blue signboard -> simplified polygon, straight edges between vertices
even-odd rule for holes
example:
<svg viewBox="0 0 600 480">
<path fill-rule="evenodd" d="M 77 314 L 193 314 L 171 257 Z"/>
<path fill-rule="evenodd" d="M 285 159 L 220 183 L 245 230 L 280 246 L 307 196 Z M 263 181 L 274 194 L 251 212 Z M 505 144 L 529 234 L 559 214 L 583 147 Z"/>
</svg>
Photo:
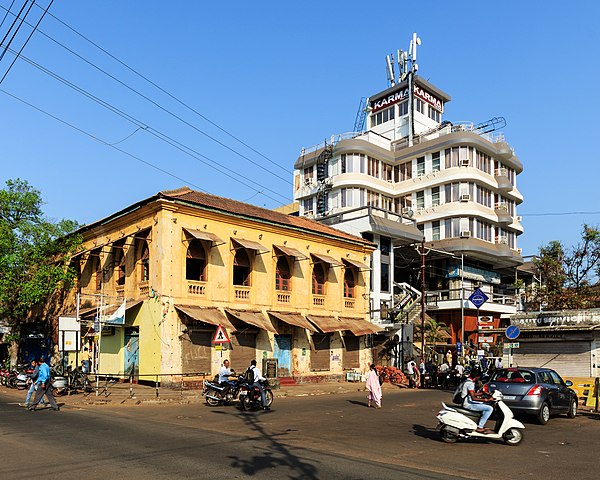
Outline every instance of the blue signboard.
<svg viewBox="0 0 600 480">
<path fill-rule="evenodd" d="M 457 340 L 456 345 L 457 354 L 460 355 L 462 351 L 462 344 L 459 340 L 458 342 Z"/>
<path fill-rule="evenodd" d="M 478 310 L 488 299 L 487 295 L 479 288 L 476 288 L 474 292 L 469 296 L 469 300 Z"/>
<path fill-rule="evenodd" d="M 505 332 L 505 336 L 509 339 L 513 340 L 519 337 L 520 333 L 520 331 L 519 327 L 515 325 L 510 325 L 512 326 L 507 327 Z"/>
</svg>

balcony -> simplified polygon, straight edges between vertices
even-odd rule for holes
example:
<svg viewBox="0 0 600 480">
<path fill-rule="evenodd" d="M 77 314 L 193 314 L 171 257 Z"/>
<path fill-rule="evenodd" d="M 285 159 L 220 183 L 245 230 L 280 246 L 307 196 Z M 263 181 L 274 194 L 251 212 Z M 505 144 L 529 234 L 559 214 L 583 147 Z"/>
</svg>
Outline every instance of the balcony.
<svg viewBox="0 0 600 480">
<path fill-rule="evenodd" d="M 430 291 L 426 292 L 425 303 L 427 311 L 436 310 L 456 310 L 461 308 L 461 288 L 453 289 Z M 490 312 L 509 313 L 515 313 L 518 303 L 517 297 L 512 295 L 485 292 L 489 299 L 480 309 Z M 465 309 L 475 309 L 474 305 L 468 301 L 469 296 L 473 293 L 474 289 L 466 288 L 462 292 L 462 299 Z"/>
<path fill-rule="evenodd" d="M 282 304 L 290 304 L 291 302 L 291 294 L 286 292 L 277 292 L 277 303 Z"/>
<path fill-rule="evenodd" d="M 235 286 L 234 289 L 234 297 L 236 301 L 239 300 L 243 300 L 247 301 L 250 300 L 250 287 L 239 286 Z"/>
<path fill-rule="evenodd" d="M 144 282 L 140 282 L 139 286 L 138 287 L 138 292 L 140 297 L 148 297 L 149 295 L 149 283 L 150 282 L 146 281 Z"/>
<path fill-rule="evenodd" d="M 188 293 L 189 295 L 200 296 L 204 296 L 206 293 L 206 282 L 188 280 Z"/>
<path fill-rule="evenodd" d="M 502 191 L 508 192 L 513 190 L 513 186 L 508 176 L 508 170 L 505 168 L 499 168 L 494 171 L 494 177 L 498 184 L 498 189 Z"/>
<path fill-rule="evenodd" d="M 125 287 L 124 285 L 117 285 L 116 288 L 116 295 L 119 297 L 124 297 Z"/>
<path fill-rule="evenodd" d="M 499 223 L 508 225 L 512 223 L 513 219 L 509 211 L 507 203 L 495 203 L 495 212 L 498 217 L 498 221 Z"/>
<path fill-rule="evenodd" d="M 355 307 L 355 299 L 353 298 L 344 298 L 344 308 L 347 309 L 354 309 Z"/>
<path fill-rule="evenodd" d="M 324 307 L 325 305 L 325 296 L 323 295 L 313 295 L 313 306 L 320 307 Z"/>
</svg>

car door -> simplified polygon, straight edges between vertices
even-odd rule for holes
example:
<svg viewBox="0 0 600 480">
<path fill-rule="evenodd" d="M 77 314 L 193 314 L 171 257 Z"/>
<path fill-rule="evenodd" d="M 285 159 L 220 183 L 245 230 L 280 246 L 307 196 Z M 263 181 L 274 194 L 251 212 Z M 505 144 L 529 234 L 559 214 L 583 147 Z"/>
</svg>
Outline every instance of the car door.
<svg viewBox="0 0 600 480">
<path fill-rule="evenodd" d="M 552 409 L 554 410 L 558 409 L 558 410 L 562 409 L 559 392 L 559 388 L 552 377 L 549 370 L 545 370 L 537 373 L 539 379 L 539 383 L 543 384 L 544 389 L 547 391 L 547 399 L 550 403 Z"/>
<path fill-rule="evenodd" d="M 557 372 L 552 370 L 548 372 L 553 382 L 557 389 L 557 406 L 560 408 L 565 410 L 569 408 L 570 400 L 570 393 L 568 388 L 563 380 Z"/>
</svg>

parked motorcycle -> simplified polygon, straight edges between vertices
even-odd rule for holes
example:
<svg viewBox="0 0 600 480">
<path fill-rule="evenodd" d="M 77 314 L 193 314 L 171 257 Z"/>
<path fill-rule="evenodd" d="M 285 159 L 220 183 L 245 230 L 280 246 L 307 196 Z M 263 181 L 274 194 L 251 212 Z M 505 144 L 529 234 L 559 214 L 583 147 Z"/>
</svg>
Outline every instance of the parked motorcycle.
<svg viewBox="0 0 600 480">
<path fill-rule="evenodd" d="M 203 383 L 203 387 L 201 395 L 206 397 L 206 403 L 210 406 L 228 405 L 237 400 L 240 389 L 240 380 L 232 380 L 228 383 L 219 383 L 216 381 L 209 381 L 205 380 Z"/>
<path fill-rule="evenodd" d="M 456 388 L 463 380 L 464 375 L 459 374 L 456 370 L 452 369 L 442 373 L 441 372 L 438 379 L 438 383 L 439 387 L 443 390 Z"/>
<path fill-rule="evenodd" d="M 240 385 L 239 397 L 242 410 L 249 410 L 263 408 L 260 389 L 255 385 L 245 382 L 241 382 Z M 273 401 L 273 394 L 268 382 L 266 379 L 260 382 L 259 382 L 264 390 L 265 394 L 266 403 L 265 407 L 270 407 Z"/>
<path fill-rule="evenodd" d="M 520 444 L 524 437 L 523 430 L 525 428 L 523 424 L 515 419 L 513 414 L 509 407 L 502 401 L 503 397 L 501 392 L 497 390 L 492 394 L 492 398 L 495 400 L 494 407 L 497 417 L 493 433 L 486 434 L 476 432 L 480 418 L 481 412 L 470 410 L 456 406 L 448 406 L 442 402 L 443 409 L 437 415 L 442 440 L 447 443 L 454 443 L 460 438 L 466 438 L 477 437 L 489 439 L 500 439 L 510 446 L 515 446 Z"/>
</svg>

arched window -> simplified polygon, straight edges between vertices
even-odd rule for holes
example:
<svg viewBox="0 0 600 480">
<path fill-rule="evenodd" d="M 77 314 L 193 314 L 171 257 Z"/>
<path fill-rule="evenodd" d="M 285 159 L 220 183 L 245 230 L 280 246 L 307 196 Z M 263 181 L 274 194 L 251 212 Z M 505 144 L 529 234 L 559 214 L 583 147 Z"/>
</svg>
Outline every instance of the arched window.
<svg viewBox="0 0 600 480">
<path fill-rule="evenodd" d="M 236 250 L 234 259 L 233 272 L 233 284 L 239 286 L 250 286 L 250 279 L 251 267 L 250 258 L 245 248 L 240 248 Z"/>
<path fill-rule="evenodd" d="M 148 282 L 150 277 L 149 247 L 147 241 L 144 240 L 142 244 L 140 249 L 141 255 L 140 254 L 141 275 L 140 280 L 143 282 Z"/>
<path fill-rule="evenodd" d="M 276 282 L 275 289 L 281 291 L 291 291 L 291 276 L 289 260 L 286 256 L 279 256 L 277 261 L 276 268 Z"/>
<path fill-rule="evenodd" d="M 202 281 L 206 281 L 206 270 L 207 262 L 206 251 L 201 241 L 197 240 L 192 240 L 188 247 L 186 257 L 186 280 Z"/>
<path fill-rule="evenodd" d="M 324 265 L 321 263 L 315 263 L 313 267 L 312 280 L 312 293 L 316 295 L 325 295 L 325 282 L 326 278 Z"/>
<path fill-rule="evenodd" d="M 125 285 L 126 273 L 126 261 L 124 249 L 124 242 L 114 245 L 113 250 L 114 259 L 114 263 L 116 266 L 116 283 L 119 287 Z"/>
<path fill-rule="evenodd" d="M 355 274 L 354 269 L 350 268 L 346 268 L 344 276 L 344 298 L 355 298 Z"/>
</svg>

